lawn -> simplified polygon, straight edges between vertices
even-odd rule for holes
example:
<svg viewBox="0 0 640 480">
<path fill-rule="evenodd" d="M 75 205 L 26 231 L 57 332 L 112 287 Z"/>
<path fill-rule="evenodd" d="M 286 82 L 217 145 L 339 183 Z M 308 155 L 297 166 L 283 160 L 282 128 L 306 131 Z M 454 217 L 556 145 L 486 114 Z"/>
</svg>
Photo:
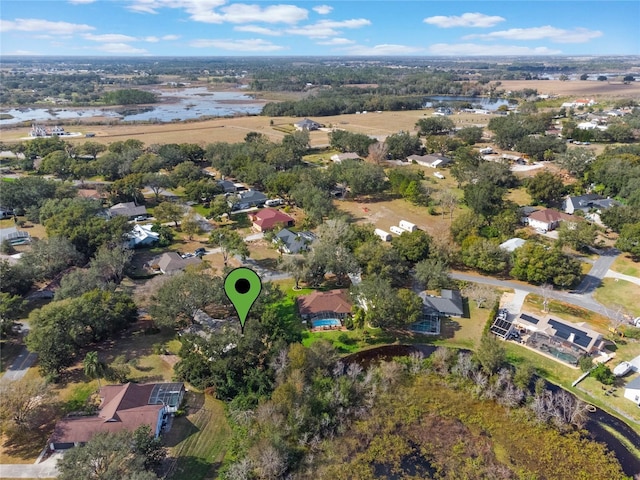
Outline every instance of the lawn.
<svg viewBox="0 0 640 480">
<path fill-rule="evenodd" d="M 627 275 L 638 277 L 640 277 L 640 263 L 634 262 L 628 254 L 623 254 L 618 256 L 612 265 L 611 270 Z"/>
<path fill-rule="evenodd" d="M 640 298 L 640 286 L 630 282 L 613 278 L 605 278 L 593 294 L 594 298 L 599 302 L 611 309 L 616 310 L 621 307 L 626 311 L 630 313 L 633 317 L 640 316 L 640 304 L 637 299 Z"/>
<path fill-rule="evenodd" d="M 164 442 L 169 448 L 169 456 L 176 459 L 174 467 L 169 477 L 173 479 L 187 479 L 192 480 L 216 478 L 218 470 L 222 464 L 231 438 L 231 430 L 226 419 L 224 403 L 210 396 L 199 393 L 190 392 L 186 395 L 188 415 L 174 418 L 172 428 L 164 437 Z"/>
</svg>

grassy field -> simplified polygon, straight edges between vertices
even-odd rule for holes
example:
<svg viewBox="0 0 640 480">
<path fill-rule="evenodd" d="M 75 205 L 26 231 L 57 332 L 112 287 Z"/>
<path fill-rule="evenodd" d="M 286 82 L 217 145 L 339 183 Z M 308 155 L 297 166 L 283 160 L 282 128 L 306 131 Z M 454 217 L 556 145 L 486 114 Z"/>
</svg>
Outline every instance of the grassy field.
<svg viewBox="0 0 640 480">
<path fill-rule="evenodd" d="M 188 415 L 174 418 L 172 428 L 164 437 L 165 443 L 169 448 L 169 455 L 177 460 L 174 468 L 169 478 L 178 480 L 183 479 L 195 480 L 217 478 L 216 474 L 223 462 L 231 435 L 231 430 L 226 420 L 224 404 L 210 396 L 199 393 L 189 392 L 186 397 L 187 403 Z"/>
<path fill-rule="evenodd" d="M 638 277 L 640 277 L 640 263 L 633 261 L 628 254 L 623 254 L 618 256 L 612 265 L 611 270 L 627 275 Z"/>
<path fill-rule="evenodd" d="M 605 278 L 593 294 L 595 299 L 602 304 L 614 310 L 621 307 L 626 311 L 630 313 L 633 317 L 640 316 L 640 304 L 637 299 L 640 298 L 640 286 L 630 282 L 613 278 Z"/>
</svg>

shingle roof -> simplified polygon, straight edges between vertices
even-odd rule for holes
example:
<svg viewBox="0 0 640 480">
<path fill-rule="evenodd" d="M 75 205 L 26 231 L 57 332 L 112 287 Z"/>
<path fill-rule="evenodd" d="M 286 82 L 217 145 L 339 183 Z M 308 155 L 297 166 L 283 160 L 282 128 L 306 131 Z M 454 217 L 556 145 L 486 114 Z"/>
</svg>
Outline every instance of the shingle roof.
<svg viewBox="0 0 640 480">
<path fill-rule="evenodd" d="M 268 230 L 279 224 L 288 225 L 295 220 L 288 215 L 278 210 L 266 208 L 253 215 L 253 223 L 263 231 Z"/>
<path fill-rule="evenodd" d="M 558 222 L 564 220 L 575 221 L 574 217 L 571 216 L 553 209 L 544 209 L 532 213 L 529 217 L 530 220 L 533 220 L 548 223 Z"/>
<path fill-rule="evenodd" d="M 640 375 L 625 385 L 625 388 L 632 389 L 640 389 Z"/>
<path fill-rule="evenodd" d="M 119 203 L 109 208 L 109 213 L 113 216 L 117 215 L 121 216 L 132 217 L 140 215 L 143 215 L 147 213 L 146 208 L 144 205 L 137 206 L 134 202 L 127 202 L 125 203 Z"/>
<path fill-rule="evenodd" d="M 169 273 L 177 271 L 182 270 L 187 266 L 193 264 L 198 264 L 202 261 L 200 257 L 195 256 L 186 258 L 182 258 L 177 252 L 166 252 L 160 256 L 160 257 L 157 261 L 159 268 L 165 273 Z"/>
<path fill-rule="evenodd" d="M 336 289 L 324 292 L 317 291 L 305 296 L 301 296 L 297 298 L 300 314 L 303 315 L 311 315 L 328 311 L 339 313 L 346 314 L 351 312 L 352 304 L 345 290 Z"/>
<path fill-rule="evenodd" d="M 431 296 L 423 292 L 420 295 L 426 308 L 434 310 L 441 314 L 449 315 L 464 316 L 464 308 L 461 293 L 457 290 L 442 289 L 440 297 Z"/>
<path fill-rule="evenodd" d="M 159 413 L 163 408 L 163 404 L 149 404 L 151 394 L 157 384 L 136 384 L 128 383 L 124 385 L 111 385 L 105 386 L 100 390 L 100 394 L 103 399 L 98 415 L 86 417 L 70 417 L 62 419 L 57 423 L 50 441 L 54 443 L 65 443 L 86 442 L 99 432 L 109 432 L 114 433 L 125 429 L 134 430 L 142 425 L 149 425 L 154 429 L 157 422 Z"/>
</svg>

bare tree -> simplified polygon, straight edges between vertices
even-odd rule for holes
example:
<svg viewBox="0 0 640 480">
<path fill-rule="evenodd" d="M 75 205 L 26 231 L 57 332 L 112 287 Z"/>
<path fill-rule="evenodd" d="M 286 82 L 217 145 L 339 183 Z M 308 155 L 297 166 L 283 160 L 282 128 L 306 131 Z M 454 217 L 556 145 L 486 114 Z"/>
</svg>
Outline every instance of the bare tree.
<svg viewBox="0 0 640 480">
<path fill-rule="evenodd" d="M 444 190 L 440 196 L 440 204 L 443 209 L 443 216 L 445 211 L 449 212 L 450 221 L 452 221 L 455 209 L 459 202 L 459 198 L 450 190 Z"/>
<path fill-rule="evenodd" d="M 371 144 L 369 147 L 368 154 L 369 152 L 368 158 L 374 163 L 378 165 L 385 161 L 387 157 L 388 148 L 385 142 L 378 142 Z"/>
<path fill-rule="evenodd" d="M 260 450 L 257 460 L 257 468 L 256 468 L 259 478 L 267 480 L 273 480 L 282 478 L 288 467 L 288 461 L 286 453 L 280 451 L 270 444 Z"/>
<path fill-rule="evenodd" d="M 553 290 L 553 285 L 551 284 L 546 283 L 542 285 L 541 285 L 539 289 L 540 295 L 542 297 L 543 301 L 543 312 L 548 313 L 550 312 L 549 307 L 550 295 Z"/>
<path fill-rule="evenodd" d="M 452 371 L 457 374 L 464 378 L 470 378 L 474 374 L 476 370 L 476 366 L 473 361 L 471 354 L 463 352 L 458 354 L 457 362 Z"/>
<path fill-rule="evenodd" d="M 477 283 L 470 283 L 463 291 L 463 295 L 476 302 L 477 307 L 481 308 L 486 305 L 490 305 L 496 301 L 498 294 L 491 286 Z"/>
</svg>

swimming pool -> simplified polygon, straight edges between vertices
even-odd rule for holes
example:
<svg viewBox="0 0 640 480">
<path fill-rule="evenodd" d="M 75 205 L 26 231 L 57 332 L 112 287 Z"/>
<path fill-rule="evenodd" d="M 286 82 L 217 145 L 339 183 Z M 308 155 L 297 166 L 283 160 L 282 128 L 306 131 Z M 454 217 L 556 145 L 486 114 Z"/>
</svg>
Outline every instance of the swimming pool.
<svg viewBox="0 0 640 480">
<path fill-rule="evenodd" d="M 312 320 L 312 326 L 313 328 L 330 327 L 339 327 L 342 325 L 339 319 L 319 319 L 315 320 Z"/>
</svg>

